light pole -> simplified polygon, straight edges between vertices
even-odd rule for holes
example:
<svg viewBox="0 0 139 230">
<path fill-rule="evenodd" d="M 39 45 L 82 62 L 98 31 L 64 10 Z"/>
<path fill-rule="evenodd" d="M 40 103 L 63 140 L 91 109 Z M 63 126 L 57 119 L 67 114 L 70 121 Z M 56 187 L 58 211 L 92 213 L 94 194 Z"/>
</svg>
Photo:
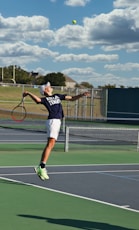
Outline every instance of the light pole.
<svg viewBox="0 0 139 230">
<path fill-rule="evenodd" d="M 13 65 L 13 80 L 15 80 L 15 65 Z"/>
<path fill-rule="evenodd" d="M 13 79 L 14 84 L 16 84 L 15 77 L 15 70 L 16 66 L 14 64 L 13 66 L 13 76 L 12 81 Z"/>
</svg>

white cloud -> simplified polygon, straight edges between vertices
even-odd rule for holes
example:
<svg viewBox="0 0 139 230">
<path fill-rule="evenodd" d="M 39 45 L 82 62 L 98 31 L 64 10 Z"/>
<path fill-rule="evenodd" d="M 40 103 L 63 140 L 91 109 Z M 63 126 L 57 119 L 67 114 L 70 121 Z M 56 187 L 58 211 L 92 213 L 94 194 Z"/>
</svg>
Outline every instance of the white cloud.
<svg viewBox="0 0 139 230">
<path fill-rule="evenodd" d="M 70 48 L 77 48 L 84 47 L 88 49 L 92 49 L 93 47 L 98 45 L 102 46 L 103 50 L 107 51 L 110 50 L 116 50 L 125 49 L 129 52 L 130 48 L 135 51 L 134 45 L 138 51 L 139 37 L 139 7 L 135 9 L 116 9 L 107 14 L 96 15 L 91 18 L 85 17 L 83 20 L 83 25 L 77 25 L 73 26 L 71 25 L 67 25 L 55 31 L 55 33 L 50 41 L 49 45 L 54 46 L 58 45 L 63 46 Z"/>
<path fill-rule="evenodd" d="M 94 71 L 92 67 L 88 67 L 86 68 L 70 68 L 63 70 L 63 74 L 64 73 L 68 75 L 71 74 L 75 74 L 78 75 L 76 74 L 85 75 L 91 75 L 89 74 L 93 73 L 93 71 Z"/>
<path fill-rule="evenodd" d="M 86 81 L 93 85 L 95 87 L 111 84 L 109 85 L 116 85 L 116 87 L 120 87 L 122 85 L 126 86 L 124 87 L 135 86 L 139 86 L 139 78 L 137 77 L 132 77 L 128 78 L 124 76 L 120 75 L 121 76 L 109 73 L 100 73 L 96 72 L 93 68 L 89 67 L 87 68 L 72 68 L 64 69 L 62 72 L 67 75 L 68 75 L 73 78 L 73 79 L 79 83 L 85 81 L 86 83 Z"/>
<path fill-rule="evenodd" d="M 106 45 L 102 46 L 102 48 L 103 50 L 108 52 L 111 51 L 116 51 L 125 50 L 128 52 L 126 53 L 138 52 L 139 50 L 139 42 L 134 42 L 136 43 L 131 44 L 133 43 L 123 44 L 119 45 L 121 44 L 116 45 L 118 44 L 114 45 L 113 43 L 113 45 L 105 46 Z"/>
<path fill-rule="evenodd" d="M 34 72 L 38 72 L 39 74 L 44 76 L 47 75 L 47 74 L 53 72 L 51 71 L 43 69 L 45 68 L 37 67 L 35 70 L 34 68 Z"/>
<path fill-rule="evenodd" d="M 123 1 L 117 0 L 115 3 L 115 8 L 117 4 L 117 9 L 113 10 L 109 13 L 104 13 L 99 15 L 95 15 L 91 18 L 87 17 L 84 18 L 82 24 L 64 26 L 56 30 L 49 30 L 49 19 L 42 16 L 33 16 L 29 17 L 25 16 L 10 17 L 6 18 L 0 15 L 0 26 L 1 30 L 0 37 L 0 60 L 1 64 L 9 65 L 14 63 L 21 66 L 26 65 L 32 65 L 32 62 L 37 62 L 41 63 L 41 60 L 49 59 L 50 63 L 55 61 L 55 67 L 62 71 L 63 67 L 61 62 L 71 62 L 68 69 L 63 70 L 66 74 L 79 81 L 88 81 L 93 85 L 116 84 L 125 84 L 131 82 L 128 85 L 138 84 L 137 73 L 134 78 L 130 77 L 130 81 L 126 79 L 126 77 L 121 74 L 127 74 L 122 71 L 126 71 L 129 78 L 129 72 L 134 70 L 138 71 L 139 65 L 138 67 L 137 59 L 134 64 L 131 56 L 127 54 L 130 53 L 139 51 L 139 9 L 138 5 L 133 8 L 118 9 L 118 3 L 122 8 L 126 2 L 134 3 L 134 1 Z M 121 49 L 124 52 L 121 54 L 125 57 L 124 61 L 128 63 L 122 64 L 118 63 L 113 65 L 108 64 L 104 66 L 103 62 L 115 62 L 120 59 L 121 61 L 120 53 Z M 117 75 L 108 73 L 108 71 L 117 71 Z M 78 68 L 72 68 L 72 64 L 74 67 L 74 61 Z M 53 46 L 53 50 L 45 48 Z M 45 70 L 40 67 L 40 71 L 45 72 Z M 76 48 L 78 54 L 73 53 Z M 76 1 L 72 1 L 73 4 L 77 3 Z M 100 48 L 104 51 L 101 54 Z M 96 66 L 94 62 L 99 62 Z M 67 63 L 63 63 L 65 68 Z M 92 64 L 96 69 L 92 69 Z M 58 53 L 53 51 L 58 50 Z M 109 54 L 105 55 L 107 51 Z M 86 66 L 88 62 L 88 68 Z M 84 64 L 84 69 L 82 64 Z"/>
<path fill-rule="evenodd" d="M 0 26 L 1 30 L 0 37 L 0 42 L 12 41 L 18 41 L 20 40 L 25 41 L 29 41 L 29 40 L 37 42 L 44 40 L 50 40 L 53 36 L 54 35 L 53 31 L 49 30 L 49 20 L 46 18 L 42 16 L 34 16 L 30 17 L 26 16 L 22 16 L 3 18 L 5 17 L 0 16 Z"/>
<path fill-rule="evenodd" d="M 64 69 L 62 72 L 67 75 L 71 76 L 73 79 L 79 83 L 83 81 L 91 83 L 94 87 L 110 84 L 114 84 L 117 85 L 117 82 L 122 84 L 123 83 L 123 79 L 120 79 L 120 77 L 109 73 L 105 74 L 97 73 L 93 68 L 89 67 L 87 68 L 72 68 Z"/>
<path fill-rule="evenodd" d="M 87 82 L 85 81 L 87 81 L 91 83 L 93 85 L 94 85 L 94 81 L 92 83 L 92 77 L 90 80 L 90 76 L 94 77 L 93 78 L 93 81 L 95 78 L 95 83 L 98 76 L 99 79 L 100 75 L 100 74 L 95 73 L 95 71 L 92 67 L 88 67 L 86 68 L 68 68 L 63 70 L 62 73 L 69 76 L 79 83 L 83 81 Z"/>
<path fill-rule="evenodd" d="M 65 5 L 74 7 L 77 6 L 84 6 L 92 0 L 67 0 L 65 1 L 64 2 Z"/>
<path fill-rule="evenodd" d="M 41 16 L 31 16 L 33 17 L 26 16 L 22 16 L 12 17 L 4 18 L 1 14 L 0 19 L 0 23 L 1 29 L 14 29 L 22 31 L 33 30 L 31 31 L 36 31 L 41 30 L 45 28 L 46 30 L 49 26 L 49 19 L 45 17 Z"/>
<path fill-rule="evenodd" d="M 94 55 L 82 54 L 77 54 L 79 55 L 73 54 L 62 54 L 58 56 L 54 59 L 57 61 L 64 62 L 74 61 L 75 62 L 109 62 L 118 60 L 118 55 L 116 54 L 109 55 L 101 54 Z"/>
<path fill-rule="evenodd" d="M 54 57 L 58 55 L 58 52 L 53 52 L 50 50 L 46 48 L 42 48 L 36 45 L 34 46 L 27 44 L 23 42 L 18 42 L 16 43 L 10 44 L 12 43 L 8 43 L 1 45 L 0 46 L 0 60 L 2 63 L 11 64 L 15 63 L 16 64 L 21 65 L 24 63 L 32 62 L 37 61 L 41 58 L 43 59 L 44 58 L 56 58 Z"/>
<path fill-rule="evenodd" d="M 135 69 L 139 71 L 139 63 L 128 63 L 130 62 L 123 64 L 119 63 L 115 64 L 109 64 L 108 66 L 108 64 L 103 67 L 105 68 L 112 71 L 120 71 L 118 70 L 123 71 L 133 71 L 131 70 Z"/>
<path fill-rule="evenodd" d="M 101 14 L 93 18 L 85 18 L 84 21 L 84 26 L 88 32 L 88 37 L 93 41 L 97 43 L 102 44 L 111 45 L 111 43 L 116 45 L 117 44 L 121 44 L 128 43 L 133 42 L 131 43 L 138 42 L 139 40 L 138 41 L 139 33 L 139 8 L 137 8 L 133 10 L 128 10 L 116 9 L 111 12 L 108 14 Z"/>
<path fill-rule="evenodd" d="M 81 48 L 82 46 L 92 48 L 93 46 L 93 45 L 92 41 L 89 42 L 87 38 L 87 35 L 85 31 L 84 27 L 77 25 L 73 26 L 71 25 L 67 25 L 55 31 L 55 36 L 54 34 L 53 38 L 49 44 L 49 45 L 54 46 L 58 45 L 61 46 L 65 46 L 69 48 Z"/>
<path fill-rule="evenodd" d="M 10 42 L 23 41 L 25 42 L 30 41 L 36 43 L 44 42 L 51 46 L 64 46 L 68 48 L 75 48 L 79 49 L 84 47 L 88 49 L 93 49 L 94 46 L 98 45 L 102 46 L 103 50 L 107 51 L 125 49 L 129 52 L 129 51 L 138 50 L 139 40 L 139 8 L 134 9 L 116 9 L 107 14 L 102 14 L 94 16 L 91 18 L 84 17 L 83 21 L 83 25 L 67 25 L 57 30 L 49 30 L 49 20 L 42 16 L 35 16 L 29 17 L 25 16 L 21 16 L 5 18 L 0 15 L 0 26 L 1 30 L 0 37 L 0 42 Z"/>
<path fill-rule="evenodd" d="M 139 1 L 137 0 L 115 0 L 113 4 L 115 6 L 113 7 L 119 8 L 130 7 L 134 8 L 132 7 L 138 7 L 139 3 Z"/>
</svg>

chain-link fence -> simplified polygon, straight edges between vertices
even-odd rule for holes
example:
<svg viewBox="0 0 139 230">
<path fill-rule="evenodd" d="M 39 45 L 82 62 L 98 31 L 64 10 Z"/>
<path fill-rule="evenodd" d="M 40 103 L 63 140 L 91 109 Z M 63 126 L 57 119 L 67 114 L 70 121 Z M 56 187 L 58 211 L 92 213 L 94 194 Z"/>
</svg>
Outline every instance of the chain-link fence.
<svg viewBox="0 0 139 230">
<path fill-rule="evenodd" d="M 77 95 L 86 91 L 90 91 L 90 96 L 88 97 L 83 97 L 78 100 L 72 102 L 70 101 L 64 101 L 62 102 L 64 113 L 66 118 L 77 119 L 87 120 L 102 119 L 106 118 L 107 112 L 107 90 L 105 89 L 87 89 L 73 88 L 59 87 L 53 86 L 54 90 L 53 93 L 57 93 L 71 95 Z M 20 102 L 22 95 L 23 91 L 29 91 L 36 95 L 40 97 L 39 86 L 35 85 L 31 85 L 11 84 L 1 84 L 0 87 L 0 105 L 1 111 L 5 110 L 11 111 L 15 105 L 16 105 Z M 36 116 L 42 115 L 47 116 L 48 112 L 47 111 L 43 105 L 37 105 L 32 101 L 30 97 L 26 97 L 25 100 L 25 106 L 27 110 L 28 115 L 31 114 L 38 115 Z"/>
</svg>

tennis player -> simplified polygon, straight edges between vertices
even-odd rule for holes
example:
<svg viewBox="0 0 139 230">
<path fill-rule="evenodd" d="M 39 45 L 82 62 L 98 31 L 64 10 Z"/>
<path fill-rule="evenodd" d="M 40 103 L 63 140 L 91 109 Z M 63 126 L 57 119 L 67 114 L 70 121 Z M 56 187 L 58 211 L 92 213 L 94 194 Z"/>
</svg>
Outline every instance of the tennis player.
<svg viewBox="0 0 139 230">
<path fill-rule="evenodd" d="M 23 97 L 30 96 L 30 98 L 38 104 L 43 104 L 46 108 L 47 109 L 49 114 L 46 123 L 48 141 L 44 149 L 42 154 L 41 159 L 39 166 L 35 167 L 35 171 L 39 177 L 43 180 L 49 179 L 46 168 L 46 164 L 48 160 L 50 153 L 53 148 L 58 137 L 61 125 L 61 121 L 64 116 L 64 115 L 61 102 L 63 100 L 67 100 L 72 101 L 77 100 L 82 97 L 85 96 L 89 96 L 89 93 L 87 92 L 74 96 L 69 96 L 65 94 L 51 94 L 53 93 L 53 89 L 51 86 L 50 82 L 46 82 L 48 83 L 40 87 L 40 92 L 43 97 L 39 97 L 35 95 L 30 92 L 26 91 L 23 93 Z"/>
</svg>

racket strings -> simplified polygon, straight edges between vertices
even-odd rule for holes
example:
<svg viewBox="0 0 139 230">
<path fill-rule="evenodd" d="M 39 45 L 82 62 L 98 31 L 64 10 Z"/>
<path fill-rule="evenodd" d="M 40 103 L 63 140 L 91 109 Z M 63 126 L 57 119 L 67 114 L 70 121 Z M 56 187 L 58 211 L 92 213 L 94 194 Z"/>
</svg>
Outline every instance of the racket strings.
<svg viewBox="0 0 139 230">
<path fill-rule="evenodd" d="M 12 119 L 16 121 L 23 121 L 25 119 L 26 115 L 26 110 L 24 106 L 22 105 L 20 105 L 16 107 L 12 110 L 11 116 L 12 114 Z"/>
</svg>

